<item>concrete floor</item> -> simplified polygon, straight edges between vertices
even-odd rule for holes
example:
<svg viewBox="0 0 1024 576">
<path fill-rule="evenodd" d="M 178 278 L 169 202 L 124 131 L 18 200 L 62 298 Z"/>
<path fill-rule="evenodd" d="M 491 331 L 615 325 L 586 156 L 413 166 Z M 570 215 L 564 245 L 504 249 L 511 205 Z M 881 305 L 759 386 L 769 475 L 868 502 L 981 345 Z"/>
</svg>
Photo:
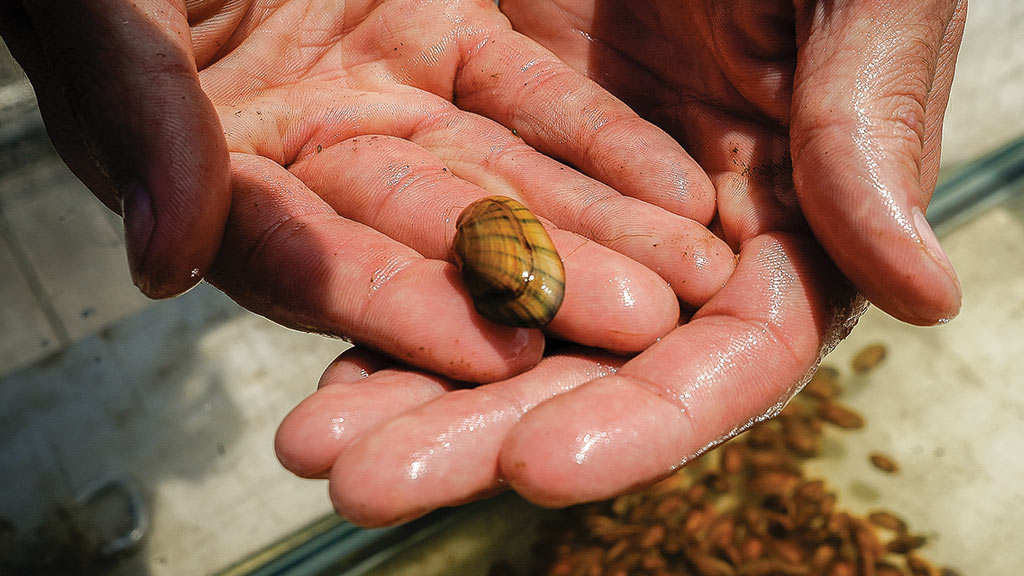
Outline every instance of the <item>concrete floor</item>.
<svg viewBox="0 0 1024 576">
<path fill-rule="evenodd" d="M 291 331 L 245 311 L 207 284 L 169 302 L 151 302 L 130 283 L 120 219 L 102 206 L 61 162 L 41 135 L 41 120 L 16 70 L 0 68 L 0 78 L 9 81 L 0 91 L 0 276 L 0 518 L 16 525 L 23 538 L 52 514 L 54 504 L 69 501 L 82 488 L 101 479 L 127 475 L 140 483 L 152 517 L 143 553 L 118 566 L 118 574 L 206 574 L 224 567 L 331 511 L 324 484 L 296 479 L 277 463 L 272 438 L 283 415 L 313 389 L 325 365 L 348 346 L 344 342 Z M 4 537 L 0 529 L 0 562 Z"/>
<path fill-rule="evenodd" d="M 329 511 L 323 483 L 298 480 L 279 467 L 272 451 L 272 434 L 283 415 L 313 388 L 322 369 L 345 345 L 339 342 L 286 330 L 242 310 L 207 285 L 169 302 L 150 303 L 130 284 L 118 219 L 98 204 L 39 139 L 40 122 L 18 72 L 0 54 L 0 141 L 5 149 L 0 168 L 0 466 L 0 516 L 23 528 L 43 520 L 53 502 L 69 498 L 90 481 L 124 473 L 139 479 L 153 515 L 145 550 L 120 571 L 125 574 L 209 574 Z M 942 236 L 966 287 L 964 314 L 950 325 L 931 330 L 904 326 L 872 311 L 849 342 L 832 355 L 839 362 L 860 342 L 882 339 L 890 345 L 893 360 L 879 376 L 887 381 L 851 401 L 873 418 L 895 424 L 873 429 L 867 441 L 899 458 L 908 471 L 892 487 L 835 463 L 855 498 L 858 483 L 868 483 L 904 499 L 900 509 L 918 525 L 941 535 L 929 555 L 973 573 L 1009 574 L 1023 559 L 1009 538 L 1020 531 L 1024 500 L 1019 484 L 1024 420 L 1021 322 L 1024 316 L 1024 204 L 1019 197 Z M 944 163 L 959 165 L 1024 133 L 1024 4 L 1011 0 L 973 2 L 944 133 Z M 992 550 L 1003 550 L 995 560 L 1010 571 L 994 570 Z"/>
</svg>

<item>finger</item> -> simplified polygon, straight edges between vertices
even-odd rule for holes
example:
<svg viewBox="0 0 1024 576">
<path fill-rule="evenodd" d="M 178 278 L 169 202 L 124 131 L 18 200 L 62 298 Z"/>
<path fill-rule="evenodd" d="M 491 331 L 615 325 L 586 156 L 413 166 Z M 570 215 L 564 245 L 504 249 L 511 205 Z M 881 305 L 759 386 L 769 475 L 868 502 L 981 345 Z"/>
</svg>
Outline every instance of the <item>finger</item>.
<svg viewBox="0 0 1024 576">
<path fill-rule="evenodd" d="M 200 69 L 205 69 L 220 58 L 229 57 L 251 34 L 251 29 L 257 25 L 256 19 L 246 19 L 251 13 L 252 4 L 248 2 L 224 2 L 220 0 L 187 0 L 188 15 L 191 32 L 191 41 L 197 64 Z M 298 28 L 284 18 L 278 20 L 293 30 Z"/>
<path fill-rule="evenodd" d="M 472 389 L 451 392 L 403 413 L 366 434 L 341 452 L 330 473 L 330 495 L 337 511 L 352 522 L 367 526 L 387 525 L 409 520 L 436 508 L 462 503 L 504 489 L 497 462 L 504 437 L 523 414 L 544 400 L 614 371 L 623 362 L 619 358 L 591 353 L 565 352 L 546 358 L 532 370 L 509 380 Z"/>
<path fill-rule="evenodd" d="M 942 126 L 954 76 L 955 65 L 962 39 L 967 15 L 967 1 L 958 1 L 940 44 L 938 61 L 925 107 L 924 134 L 921 183 L 926 202 L 930 202 L 939 176 L 942 133 Z"/>
<path fill-rule="evenodd" d="M 489 193 L 453 175 L 439 158 L 413 143 L 393 137 L 371 136 L 350 139 L 328 147 L 293 164 L 289 169 L 328 202 L 344 217 L 364 223 L 430 258 L 449 259 L 457 215 L 470 203 Z M 658 276 L 632 260 L 568 232 L 551 229 L 550 235 L 562 258 L 566 276 L 566 297 L 547 330 L 567 340 L 621 352 L 642 350 L 674 327 L 678 317 L 678 304 L 672 292 Z M 342 166 L 357 168 L 340 170 Z"/>
<path fill-rule="evenodd" d="M 539 43 L 575 69 L 585 73 L 599 82 L 610 76 L 617 78 L 630 71 L 643 87 L 652 92 L 657 86 L 642 74 L 637 74 L 639 68 L 621 54 L 605 43 L 595 40 L 592 33 L 580 34 L 579 31 L 596 31 L 600 23 L 601 13 L 597 4 L 593 10 L 570 10 L 561 2 L 534 3 L 527 0 L 503 0 L 499 4 L 500 11 L 507 17 L 516 31 Z M 610 60 L 616 63 L 611 73 L 605 67 L 595 68 L 595 62 L 606 66 Z M 594 53 L 600 54 L 600 58 L 594 59 Z"/>
<path fill-rule="evenodd" d="M 794 182 L 806 217 L 819 240 L 842 270 L 868 299 L 897 318 L 916 324 L 932 324 L 953 318 L 960 308 L 961 293 L 957 276 L 924 216 L 934 176 L 924 172 L 935 168 L 923 165 L 926 152 L 926 129 L 929 122 L 935 139 L 936 107 L 944 106 L 945 97 L 929 98 L 934 88 L 946 89 L 946 83 L 934 84 L 943 41 L 963 23 L 953 19 L 954 1 L 935 0 L 893 9 L 874 3 L 854 3 L 844 10 L 798 10 L 797 30 L 800 38 L 791 127 Z"/>
<path fill-rule="evenodd" d="M 484 321 L 476 314 L 452 264 L 422 258 L 418 253 L 361 224 L 343 218 L 273 160 L 241 154 L 232 154 L 234 200 L 223 247 L 211 280 L 245 306 L 287 326 L 345 336 L 410 364 L 463 381 L 494 381 L 523 371 L 539 362 L 545 343 L 541 331 L 511 328 Z"/>
<path fill-rule="evenodd" d="M 560 311 L 545 330 L 564 340 L 621 354 L 642 351 L 669 332 L 679 322 L 680 310 L 678 302 L 670 288 L 658 275 L 617 253 L 569 232 L 552 229 L 551 237 L 557 251 L 561 254 L 568 284 Z"/>
<path fill-rule="evenodd" d="M 734 115 L 730 112 L 708 106 L 692 117 L 689 122 L 693 132 L 700 134 L 701 145 L 695 148 L 695 156 L 708 173 L 718 192 L 718 217 L 716 221 L 723 238 L 738 252 L 746 241 L 766 233 L 775 232 L 809 234 L 809 229 L 803 217 L 792 183 L 792 170 L 789 158 L 789 136 L 784 128 L 767 129 L 761 122 Z"/>
<path fill-rule="evenodd" d="M 562 165 L 551 161 L 502 127 L 476 115 L 461 114 L 438 126 L 417 130 L 412 136 L 413 140 L 444 160 L 447 167 L 458 176 L 494 193 L 523 197 L 529 206 L 561 228 L 573 231 L 640 262 L 663 277 L 687 306 L 694 308 L 701 306 L 724 285 L 734 266 L 734 256 L 729 247 L 700 223 L 639 199 L 622 195 L 611 188 Z"/>
<path fill-rule="evenodd" d="M 495 194 L 521 198 L 534 212 L 563 229 L 573 231 L 627 256 L 661 275 L 687 307 L 698 308 L 725 283 L 734 266 L 734 256 L 729 247 L 700 223 L 622 194 L 542 155 L 495 122 L 460 111 L 439 98 L 405 90 L 390 93 L 333 92 L 297 106 L 291 102 L 228 111 L 224 117 L 232 148 L 271 157 L 297 172 L 314 190 L 335 190 L 331 202 L 347 217 L 369 224 L 371 218 L 390 220 L 374 228 L 399 227 L 409 238 L 392 236 L 404 242 L 428 242 L 415 247 L 427 257 L 441 258 L 451 238 L 437 236 L 437 218 L 425 218 L 418 207 L 416 218 L 409 218 L 406 211 L 376 210 L 388 203 L 387 196 L 404 196 L 406 188 L 427 189 L 456 182 L 459 190 L 466 190 L 463 180 Z M 431 190 L 428 194 L 434 210 L 443 206 L 433 200 L 437 195 Z M 454 219 L 458 212 L 436 216 Z M 351 171 L 347 166 L 367 166 Z"/>
<path fill-rule="evenodd" d="M 594 381 L 534 408 L 510 434 L 502 450 L 501 467 L 511 487 L 532 501 L 553 506 L 604 498 L 656 480 L 710 447 L 780 409 L 802 383 L 823 350 L 849 329 L 851 291 L 807 237 L 780 235 L 751 238 L 744 247 L 736 273 L 724 289 L 689 322 L 623 366 L 616 375 Z M 833 300 L 844 293 L 847 300 Z"/>
<path fill-rule="evenodd" d="M 462 4 L 457 28 L 446 18 L 438 18 L 436 7 L 429 3 L 396 3 L 379 7 L 374 22 L 386 23 L 385 30 L 371 24 L 353 32 L 349 46 L 382 64 L 372 75 L 360 76 L 369 85 L 379 84 L 382 77 L 400 78 L 403 83 L 451 99 L 460 109 L 480 113 L 516 131 L 533 147 L 578 167 L 586 174 L 622 192 L 707 225 L 714 214 L 714 192 L 703 172 L 672 138 L 652 124 L 643 121 L 625 105 L 533 41 L 514 32 L 493 3 Z M 406 40 L 396 46 L 395 37 Z"/>
<path fill-rule="evenodd" d="M 318 389 L 329 385 L 344 384 L 364 379 L 373 373 L 398 365 L 394 359 L 365 348 L 351 347 L 337 357 L 328 367 L 318 382 Z"/>
<path fill-rule="evenodd" d="M 23 11 L 15 2 L 2 3 L 4 36 L 12 32 L 12 51 L 24 66 L 35 87 L 48 132 L 65 161 L 107 206 L 124 216 L 128 258 L 134 281 L 146 295 L 157 298 L 178 295 L 199 281 L 216 255 L 230 201 L 227 149 L 214 108 L 201 89 L 189 42 L 188 22 L 181 6 L 161 0 L 129 1 L 109 0 L 102 2 L 27 2 Z"/>
<path fill-rule="evenodd" d="M 336 360 L 325 372 L 316 391 L 288 414 L 279 427 L 275 441 L 275 448 L 281 464 L 298 476 L 309 478 L 325 478 L 340 453 L 362 435 L 406 411 L 439 397 L 452 389 L 451 384 L 443 378 L 401 366 L 393 361 L 356 349 L 351 349 Z"/>
<path fill-rule="evenodd" d="M 595 83 L 570 67 L 544 48 L 520 35 L 511 32 L 493 34 L 488 41 L 476 47 L 457 78 L 454 97 L 460 108 L 485 115 L 516 131 L 530 145 L 541 152 L 568 162 L 589 176 L 614 188 L 620 192 L 707 225 L 714 215 L 714 191 L 704 172 L 668 134 L 643 119 Z"/>
</svg>

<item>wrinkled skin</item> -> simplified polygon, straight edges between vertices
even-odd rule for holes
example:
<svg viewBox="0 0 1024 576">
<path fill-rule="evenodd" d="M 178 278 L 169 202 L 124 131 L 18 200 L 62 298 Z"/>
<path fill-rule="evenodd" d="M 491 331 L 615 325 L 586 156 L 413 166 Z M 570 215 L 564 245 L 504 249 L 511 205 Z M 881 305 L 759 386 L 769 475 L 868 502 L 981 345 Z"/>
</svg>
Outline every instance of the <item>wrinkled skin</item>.
<svg viewBox="0 0 1024 576">
<path fill-rule="evenodd" d="M 891 14 L 888 20 L 859 6 L 830 12 L 818 6 L 776 9 L 777 29 L 752 28 L 741 14 L 706 14 L 714 5 L 671 3 L 621 3 L 618 10 L 601 3 L 506 2 L 502 6 L 516 27 L 540 41 L 670 132 L 707 171 L 717 192 L 715 229 L 741 253 L 738 268 L 725 287 L 678 329 L 629 361 L 571 349 L 549 357 L 529 373 L 472 390 L 453 391 L 451 385 L 357 350 L 341 356 L 322 377 L 320 389 L 289 416 L 279 430 L 278 449 L 283 462 L 301 475 L 330 478 L 332 499 L 340 512 L 364 524 L 386 524 L 511 487 L 535 502 L 554 506 L 607 497 L 652 481 L 780 404 L 859 311 L 844 280 L 823 255 L 812 228 L 841 265 L 860 252 L 872 274 L 848 273 L 879 305 L 907 320 L 925 324 L 955 315 L 959 305 L 958 282 L 936 245 L 925 245 L 926 229 L 907 230 L 902 221 L 927 202 L 935 183 L 941 122 L 966 8 L 936 3 L 911 15 Z M 870 36 L 843 35 L 874 15 L 879 23 Z M 849 88 L 873 73 L 875 81 L 859 93 Z M 752 46 L 749 53 L 729 52 L 728 46 Z M 742 34 L 757 34 L 756 42 L 739 42 Z M 833 213 L 823 230 L 814 221 Z M 840 56 L 839 62 L 820 62 L 830 53 Z M 896 288 L 878 291 L 876 281 Z"/>
<path fill-rule="evenodd" d="M 892 2 L 743 2 L 570 0 L 549 2 L 511 0 L 501 5 L 517 29 L 546 45 L 575 68 L 590 75 L 640 113 L 671 133 L 711 176 L 719 195 L 719 208 L 726 238 L 735 246 L 764 229 L 795 229 L 803 224 L 798 216 L 786 214 L 794 181 L 799 204 L 814 233 L 834 261 L 872 303 L 908 323 L 931 324 L 954 317 L 960 306 L 960 290 L 955 274 L 922 216 L 937 182 L 942 122 L 966 15 L 966 2 L 939 0 L 912 3 Z M 747 185 L 734 174 L 751 171 L 755 184 L 776 190 L 737 215 L 726 214 L 722 195 L 747 192 Z"/>
<path fill-rule="evenodd" d="M 513 31 L 490 2 L 192 2 L 186 6 L 154 0 L 130 3 L 110 0 L 104 3 L 4 3 L 3 33 L 35 83 L 49 130 L 66 161 L 109 207 L 124 212 L 129 258 L 137 284 L 150 296 L 173 296 L 205 276 L 245 306 L 289 326 L 343 336 L 424 369 L 461 380 L 487 382 L 515 375 L 540 361 L 546 340 L 540 331 L 502 327 L 479 318 L 450 260 L 455 218 L 472 201 L 492 193 L 518 197 L 547 220 L 573 284 L 548 334 L 625 354 L 642 350 L 676 326 L 680 301 L 692 309 L 704 304 L 726 281 L 736 264 L 733 251 L 705 227 L 714 214 L 714 192 L 705 174 L 672 139 L 533 42 Z M 520 136 L 581 168 L 600 182 L 536 152 Z M 632 146 L 618 143 L 623 131 L 637 139 Z M 662 150 L 637 161 L 637 151 Z M 595 121 L 609 128 L 594 132 Z"/>
<path fill-rule="evenodd" d="M 37 36 L 0 27 L 36 84 L 48 126 L 66 160 L 109 206 L 124 204 L 130 259 L 137 284 L 158 297 L 188 288 L 195 268 L 248 307 L 286 324 L 344 335 L 438 375 L 490 383 L 471 390 L 360 348 L 343 355 L 326 370 L 318 390 L 287 417 L 276 438 L 279 457 L 297 475 L 330 478 L 331 497 L 339 513 L 363 525 L 390 524 L 511 487 L 536 502 L 552 506 L 605 497 L 659 478 L 694 454 L 781 405 L 858 312 L 854 292 L 828 256 L 876 303 L 905 320 L 927 324 L 953 315 L 960 301 L 956 282 L 922 229 L 907 225 L 934 185 L 938 132 L 964 15 L 938 3 L 908 16 L 879 12 L 869 34 L 851 34 L 870 8 L 847 4 L 778 9 L 774 35 L 744 19 L 745 13 L 708 15 L 714 5 L 650 2 L 630 13 L 601 2 L 502 3 L 513 23 L 666 129 L 662 132 L 531 41 L 513 32 L 490 3 L 398 1 L 313 7 L 313 2 L 189 3 L 190 43 L 184 6 L 139 2 L 152 26 L 146 50 L 108 21 L 112 33 L 81 39 L 66 35 L 41 58 L 31 53 L 54 29 L 87 16 L 4 2 L 3 21 L 24 23 Z M 540 361 L 542 334 L 493 326 L 478 319 L 446 258 L 458 208 L 489 192 L 518 196 L 550 222 L 571 283 L 549 334 L 633 356 L 627 359 L 584 347 L 565 347 Z M 70 47 L 83 43 L 97 51 L 124 50 L 107 83 L 87 82 L 55 65 Z M 97 17 L 140 15 L 116 1 Z M 166 45 L 167 64 L 153 65 L 153 45 Z M 142 62 L 153 69 L 143 83 L 133 72 Z M 917 50 L 902 67 L 890 68 L 908 50 Z M 677 297 L 687 321 L 676 328 Z M 756 42 L 726 42 L 747 34 Z"/>
<path fill-rule="evenodd" d="M 841 264 L 858 244 L 879 280 L 899 287 L 874 299 L 910 322 L 928 323 L 953 315 L 959 305 L 959 287 L 939 252 L 923 245 L 923 230 L 907 234 L 900 217 L 927 203 L 937 170 L 939 129 L 964 15 L 939 4 L 917 15 L 932 26 L 876 30 L 910 46 L 890 46 L 886 61 L 899 55 L 925 67 L 923 83 L 897 87 L 886 82 L 917 79 L 901 63 L 862 96 L 867 101 L 850 102 L 859 73 L 879 60 L 863 43 L 849 46 L 831 73 L 797 54 L 816 53 L 813 43 L 842 44 L 849 28 L 803 7 L 799 15 L 779 8 L 775 35 L 727 13 L 702 21 L 704 5 L 651 3 L 651 14 L 634 2 L 631 13 L 592 3 L 566 4 L 506 1 L 502 6 L 518 29 L 537 39 L 674 135 L 708 172 L 717 192 L 715 227 L 741 255 L 738 268 L 725 288 L 694 314 L 692 320 L 628 362 L 581 351 L 564 351 L 522 376 L 469 391 L 451 391 L 449 385 L 356 351 L 342 356 L 323 376 L 320 389 L 283 423 L 277 443 L 283 461 L 302 475 L 330 477 L 333 501 L 342 513 L 368 525 L 407 519 L 438 506 L 459 503 L 510 486 L 536 502 L 554 506 L 610 496 L 651 481 L 779 404 L 858 311 L 842 279 L 825 259 L 812 233 L 815 211 L 855 217 L 845 228 L 825 229 L 841 247 L 831 253 Z M 887 126 L 887 106 L 910 106 L 892 93 L 919 102 L 924 119 L 917 149 L 903 121 Z M 757 35 L 764 53 L 728 53 L 725 47 L 750 45 L 733 39 L 745 32 L 730 23 Z M 864 213 L 887 240 L 873 244 L 862 229 Z M 869 157 L 849 135 L 862 127 L 866 123 Z M 790 179 L 790 165 L 797 174 L 814 174 L 816 189 Z M 902 213 L 896 213 L 877 182 L 886 182 Z M 862 11 L 828 13 L 830 18 L 865 19 Z M 790 118 L 793 89 L 805 102 L 792 107 L 807 117 Z M 868 292 L 875 277 L 849 273 Z M 823 165 L 822 155 L 832 153 L 842 166 Z M 852 117 L 835 113 L 844 98 Z M 930 57 L 905 51 L 930 48 Z M 934 33 L 924 40 L 916 37 L 923 29 Z M 877 119 L 862 117 L 865 106 Z"/>
</svg>

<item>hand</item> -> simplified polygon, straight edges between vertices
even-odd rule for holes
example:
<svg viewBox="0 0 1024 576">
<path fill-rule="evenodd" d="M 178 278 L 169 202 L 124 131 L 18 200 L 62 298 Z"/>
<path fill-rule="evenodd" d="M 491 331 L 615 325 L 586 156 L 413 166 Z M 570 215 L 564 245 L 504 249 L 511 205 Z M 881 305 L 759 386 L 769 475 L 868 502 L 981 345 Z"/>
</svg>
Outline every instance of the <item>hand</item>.
<svg viewBox="0 0 1024 576">
<path fill-rule="evenodd" d="M 733 251 L 706 228 L 714 212 L 714 192 L 705 174 L 672 139 L 531 41 L 513 31 L 490 1 L 437 3 L 408 0 L 323 6 L 311 1 L 168 4 L 158 0 L 4 4 L 4 33 L 36 83 L 44 113 L 64 157 L 109 207 L 124 211 L 130 258 L 137 282 L 149 295 L 170 295 L 185 289 L 202 274 L 242 304 L 286 325 L 348 337 L 409 363 L 458 380 L 495 381 L 523 371 L 540 361 L 545 342 L 542 332 L 498 326 L 479 318 L 448 259 L 456 215 L 471 201 L 491 193 L 519 197 L 549 222 L 571 281 L 562 308 L 547 331 L 558 338 L 625 353 L 642 350 L 677 325 L 679 300 L 690 309 L 703 305 L 724 283 L 736 265 Z M 572 163 L 604 185 L 526 146 L 517 133 L 529 134 L 532 145 Z"/>
<path fill-rule="evenodd" d="M 215 258 L 230 205 L 228 152 L 214 106 L 201 90 L 183 6 L 161 0 L 84 2 L 0 0 L 0 33 L 33 84 L 48 133 L 65 162 L 107 207 L 125 217 L 125 234 L 129 263 L 135 283 L 149 297 L 162 298 L 180 294 L 201 280 Z"/>
<path fill-rule="evenodd" d="M 711 175 L 719 194 L 739 192 L 734 175 L 740 168 L 779 190 L 789 201 L 794 186 L 803 214 L 817 239 L 860 292 L 881 309 L 902 320 L 917 324 L 934 324 L 956 316 L 961 296 L 957 277 L 923 215 L 938 177 L 942 122 L 966 15 L 966 1 L 942 0 L 914 3 L 854 3 L 837 7 L 827 2 L 770 2 L 729 3 L 659 0 L 640 3 L 597 0 L 562 0 L 548 3 L 510 0 L 501 4 L 516 29 L 541 42 L 673 135 Z M 749 232 L 725 229 L 725 236 L 732 244 Z M 742 221 L 774 216 L 761 210 Z"/>
<path fill-rule="evenodd" d="M 832 247 L 825 255 L 805 222 L 826 215 L 827 192 L 835 189 L 840 219 L 822 235 L 865 248 L 865 261 L 878 268 L 879 280 L 850 274 L 874 300 L 907 320 L 928 324 L 955 313 L 960 298 L 955 279 L 920 223 L 913 223 L 913 206 L 924 206 L 935 179 L 939 128 L 964 12 L 913 13 L 933 23 L 922 28 L 896 14 L 879 15 L 868 46 L 856 46 L 860 13 L 840 10 L 812 17 L 810 6 L 796 20 L 801 50 L 793 43 L 793 11 L 723 14 L 724 8 L 673 3 L 503 2 L 502 7 L 520 29 L 535 37 L 673 133 L 709 172 L 718 194 L 716 228 L 740 253 L 739 265 L 725 287 L 681 326 L 630 361 L 583 349 L 559 350 L 528 373 L 470 390 L 353 349 L 325 372 L 319 390 L 294 410 L 280 427 L 276 448 L 283 463 L 301 476 L 329 478 L 331 497 L 340 514 L 365 525 L 388 524 L 511 488 L 538 503 L 555 506 L 607 497 L 653 481 L 749 425 L 780 410 L 826 352 L 851 329 L 864 306 L 828 257 L 848 263 L 851 251 Z M 886 110 L 907 109 L 894 92 L 922 105 L 921 144 L 916 151 Z M 930 93 L 915 92 L 898 84 L 916 64 L 926 69 Z M 807 59 L 825 53 L 829 41 L 845 47 L 834 73 Z M 790 169 L 790 147 L 798 151 L 793 161 L 802 204 L 798 204 Z M 789 116 L 793 79 L 797 79 L 798 119 Z M 843 88 L 860 78 L 873 81 L 857 94 Z M 830 106 L 836 130 L 818 131 Z M 856 227 L 869 225 L 888 242 L 879 242 Z M 867 131 L 854 141 L 842 125 Z M 917 274 L 909 278 L 893 270 L 898 264 Z M 929 47 L 932 60 L 918 58 L 922 47 Z M 890 52 L 875 53 L 880 36 Z M 889 281 L 892 292 L 869 290 Z M 537 135 L 519 130 L 529 143 Z M 825 154 L 837 164 L 824 166 Z"/>
</svg>

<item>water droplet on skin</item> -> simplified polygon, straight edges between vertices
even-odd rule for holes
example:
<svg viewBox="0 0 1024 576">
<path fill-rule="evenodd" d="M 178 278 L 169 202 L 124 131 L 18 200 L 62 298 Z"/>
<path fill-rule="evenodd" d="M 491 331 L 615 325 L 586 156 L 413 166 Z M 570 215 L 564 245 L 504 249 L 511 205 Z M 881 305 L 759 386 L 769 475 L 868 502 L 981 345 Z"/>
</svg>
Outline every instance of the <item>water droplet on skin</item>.
<svg viewBox="0 0 1024 576">
<path fill-rule="evenodd" d="M 423 458 L 417 458 L 410 462 L 406 467 L 406 474 L 408 479 L 413 480 L 417 480 L 426 472 L 427 466 L 426 460 Z"/>
<path fill-rule="evenodd" d="M 329 428 L 331 435 L 332 439 L 337 439 L 341 438 L 344 434 L 345 430 L 345 418 L 340 416 L 334 418 L 332 417 Z"/>
<path fill-rule="evenodd" d="M 694 267 L 698 270 L 706 270 L 710 264 L 710 260 L 707 256 L 703 251 L 695 251 L 693 255 L 693 261 Z"/>
<path fill-rule="evenodd" d="M 587 460 L 589 452 L 597 445 L 609 444 L 611 441 L 611 435 L 606 431 L 595 431 L 587 433 L 580 437 L 577 437 L 578 449 L 574 457 L 574 461 L 578 464 L 583 464 Z"/>
</svg>

